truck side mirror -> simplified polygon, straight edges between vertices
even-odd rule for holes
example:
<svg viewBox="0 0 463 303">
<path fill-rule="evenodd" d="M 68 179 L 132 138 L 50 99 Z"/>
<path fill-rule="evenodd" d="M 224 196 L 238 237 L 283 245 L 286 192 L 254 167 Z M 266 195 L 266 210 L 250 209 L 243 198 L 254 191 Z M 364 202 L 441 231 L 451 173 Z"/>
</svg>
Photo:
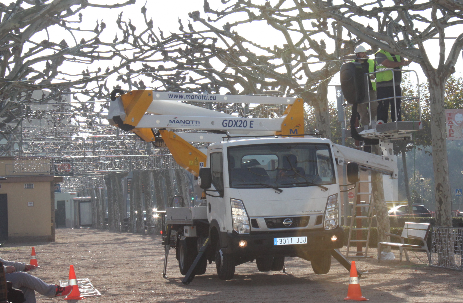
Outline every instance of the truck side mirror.
<svg viewBox="0 0 463 303">
<path fill-rule="evenodd" d="M 347 174 L 348 182 L 351 184 L 357 183 L 359 180 L 359 167 L 357 163 L 351 162 L 347 164 Z"/>
<path fill-rule="evenodd" d="M 203 189 L 209 189 L 211 186 L 212 180 L 212 176 L 211 169 L 209 168 L 200 168 L 198 181 L 198 185 Z"/>
</svg>

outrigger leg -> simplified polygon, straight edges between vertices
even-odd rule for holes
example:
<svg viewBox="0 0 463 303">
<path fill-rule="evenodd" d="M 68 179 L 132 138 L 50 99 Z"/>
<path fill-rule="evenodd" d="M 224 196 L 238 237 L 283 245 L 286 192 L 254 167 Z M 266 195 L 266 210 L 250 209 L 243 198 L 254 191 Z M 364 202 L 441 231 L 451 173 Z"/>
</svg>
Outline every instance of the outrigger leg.
<svg viewBox="0 0 463 303">
<path fill-rule="evenodd" d="M 167 267 L 168 257 L 170 249 L 170 241 L 171 229 L 169 225 L 166 226 L 165 223 L 165 216 L 163 216 L 162 219 L 162 226 L 165 227 L 163 231 L 162 230 L 163 238 L 162 245 L 166 246 L 165 247 L 165 257 L 164 261 L 163 278 L 167 279 Z"/>
<path fill-rule="evenodd" d="M 333 249 L 331 253 L 332 256 L 342 265 L 350 272 L 351 266 L 351 262 L 344 257 L 344 255 L 342 255 L 338 249 Z M 358 270 L 357 271 L 359 278 L 362 274 L 362 272 Z"/>
<path fill-rule="evenodd" d="M 190 267 L 183 280 L 182 281 L 183 284 L 188 285 L 194 278 L 195 274 L 195 270 L 197 266 L 200 262 L 202 258 L 206 258 L 205 252 L 209 244 L 211 238 L 207 238 L 201 247 L 196 258 Z"/>
<path fill-rule="evenodd" d="M 163 274 L 163 278 L 167 279 L 167 274 L 166 276 L 167 270 L 168 254 L 169 254 L 170 246 L 168 243 L 166 246 L 165 244 L 165 254 L 164 265 Z"/>
</svg>

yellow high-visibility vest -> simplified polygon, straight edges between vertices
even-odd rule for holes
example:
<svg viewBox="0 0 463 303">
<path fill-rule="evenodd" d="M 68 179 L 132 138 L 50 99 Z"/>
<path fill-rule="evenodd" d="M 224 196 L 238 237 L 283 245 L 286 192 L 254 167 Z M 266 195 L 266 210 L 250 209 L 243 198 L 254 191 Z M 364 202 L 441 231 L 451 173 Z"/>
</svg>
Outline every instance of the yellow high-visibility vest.
<svg viewBox="0 0 463 303">
<path fill-rule="evenodd" d="M 393 75 L 391 70 L 386 71 L 378 72 L 376 75 L 376 83 L 390 81 L 393 79 Z M 381 53 L 385 54 L 388 60 L 393 61 L 394 61 L 394 59 L 390 53 L 386 51 L 382 50 L 380 50 L 376 53 Z M 395 55 L 397 62 L 401 62 L 401 59 L 399 55 Z M 381 68 L 378 68 L 378 70 L 385 69 L 385 67 Z M 380 64 L 376 65 L 379 66 L 383 66 Z"/>
</svg>

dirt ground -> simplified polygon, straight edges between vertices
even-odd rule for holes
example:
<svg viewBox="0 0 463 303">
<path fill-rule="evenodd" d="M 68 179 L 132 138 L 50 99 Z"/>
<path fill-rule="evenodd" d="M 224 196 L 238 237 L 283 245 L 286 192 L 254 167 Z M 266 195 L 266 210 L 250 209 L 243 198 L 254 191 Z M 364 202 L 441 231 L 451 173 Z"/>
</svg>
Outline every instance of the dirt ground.
<svg viewBox="0 0 463 303">
<path fill-rule="evenodd" d="M 349 281 L 349 272 L 333 258 L 331 271 L 325 275 L 314 275 L 310 262 L 296 258 L 286 259 L 286 273 L 278 272 L 261 273 L 253 262 L 237 266 L 234 280 L 224 281 L 218 279 L 214 263 L 209 265 L 205 275 L 198 276 L 188 285 L 184 285 L 173 250 L 171 250 L 168 267 L 168 280 L 162 277 L 164 254 L 160 236 L 120 233 L 91 229 L 57 229 L 55 243 L 46 243 L 6 244 L 0 248 L 0 256 L 5 259 L 28 262 L 30 258 L 31 246 L 35 246 L 40 268 L 32 273 L 50 284 L 68 279 L 69 265 L 74 265 L 78 279 L 89 278 L 96 289 L 101 292 L 101 296 L 87 298 L 84 302 L 92 303 L 103 302 L 293 302 L 343 302 L 347 294 Z M 396 260 L 377 263 L 375 249 L 370 249 L 368 254 L 375 258 L 356 260 L 357 268 L 365 273 L 360 280 L 362 295 L 373 302 L 463 302 L 463 272 L 427 266 L 424 253 L 410 253 L 410 263 L 406 262 L 399 263 L 397 251 Z M 51 299 L 38 295 L 38 302 L 57 302 L 63 299 Z"/>
</svg>

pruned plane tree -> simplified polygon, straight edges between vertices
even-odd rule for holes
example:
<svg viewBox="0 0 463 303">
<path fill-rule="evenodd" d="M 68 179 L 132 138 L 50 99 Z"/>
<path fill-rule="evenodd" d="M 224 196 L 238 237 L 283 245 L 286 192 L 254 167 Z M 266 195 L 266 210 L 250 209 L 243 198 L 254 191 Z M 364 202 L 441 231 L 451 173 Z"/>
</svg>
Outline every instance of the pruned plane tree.
<svg viewBox="0 0 463 303">
<path fill-rule="evenodd" d="M 338 22 L 350 33 L 358 39 L 376 47 L 409 59 L 420 66 L 428 83 L 431 114 L 431 130 L 433 161 L 433 168 L 435 180 L 434 186 L 437 224 L 441 226 L 452 226 L 451 207 L 451 196 L 449 184 L 446 138 L 445 105 L 444 101 L 445 83 L 455 71 L 455 67 L 463 46 L 463 35 L 461 29 L 463 22 L 463 5 L 461 1 L 446 0 L 428 1 L 405 0 L 360 2 L 352 1 L 318 1 L 303 0 L 302 4 L 324 18 Z"/>
</svg>

